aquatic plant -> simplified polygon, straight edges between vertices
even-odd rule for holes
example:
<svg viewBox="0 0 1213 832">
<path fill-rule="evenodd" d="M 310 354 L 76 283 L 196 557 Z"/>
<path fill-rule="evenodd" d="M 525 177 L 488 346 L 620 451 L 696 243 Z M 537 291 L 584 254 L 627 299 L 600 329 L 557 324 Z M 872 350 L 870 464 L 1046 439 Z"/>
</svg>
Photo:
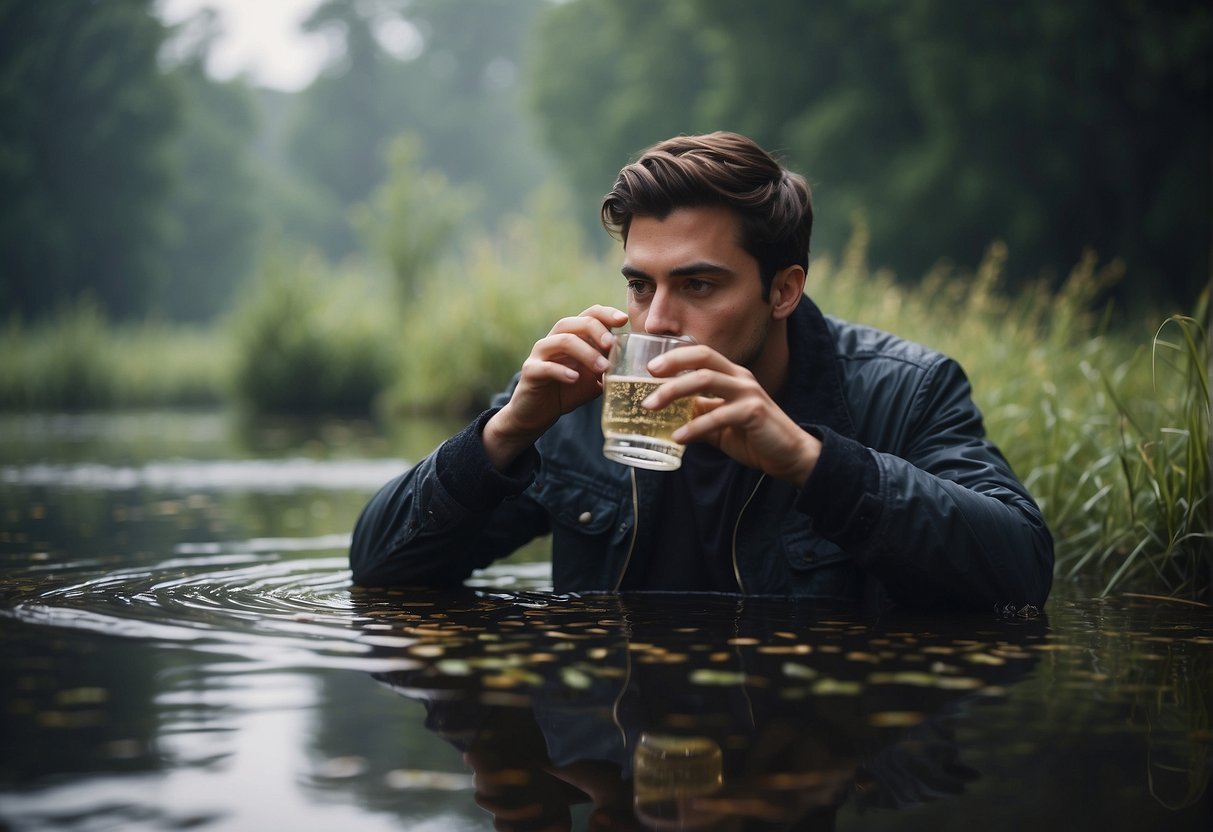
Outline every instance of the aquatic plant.
<svg viewBox="0 0 1213 832">
<path fill-rule="evenodd" d="M 895 281 L 892 274 L 868 267 L 866 230 L 861 223 L 838 263 L 820 257 L 811 269 L 809 293 L 827 312 L 883 328 L 936 348 L 960 360 L 969 375 L 988 430 L 1040 504 L 1056 540 L 1058 578 L 1093 578 L 1104 593 L 1132 588 L 1208 600 L 1213 576 L 1209 491 L 1209 428 L 1208 343 L 1199 325 L 1209 310 L 1207 292 L 1190 315 L 1173 314 L 1148 329 L 1136 320 L 1113 324 L 1101 297 L 1123 274 L 1119 262 L 1102 263 L 1088 251 L 1057 289 L 1042 281 L 1013 297 L 1001 292 L 1006 247 L 996 242 L 973 274 L 942 265 L 913 288 Z"/>
<path fill-rule="evenodd" d="M 334 268 L 315 255 L 291 256 L 284 252 L 272 252 L 264 260 L 255 285 L 227 322 L 234 355 L 231 380 L 233 396 L 238 405 L 251 412 L 293 415 L 334 414 L 370 415 L 377 395 L 386 388 L 394 371 L 397 320 L 393 303 L 383 303 L 384 290 L 377 288 L 367 271 Z"/>
</svg>

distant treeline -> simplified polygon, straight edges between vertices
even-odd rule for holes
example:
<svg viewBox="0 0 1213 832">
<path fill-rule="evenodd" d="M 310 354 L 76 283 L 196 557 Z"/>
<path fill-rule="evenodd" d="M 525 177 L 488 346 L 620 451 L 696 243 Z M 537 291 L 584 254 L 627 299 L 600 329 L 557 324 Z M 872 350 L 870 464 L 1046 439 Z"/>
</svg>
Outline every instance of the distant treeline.
<svg viewBox="0 0 1213 832">
<path fill-rule="evenodd" d="M 1089 0 L 958 3 L 947 0 L 847 0 L 840 2 L 697 0 L 570 0 L 322 0 L 303 27 L 330 34 L 344 48 L 308 89 L 288 95 L 210 79 L 203 70 L 218 24 L 205 14 L 172 32 L 154 15 L 154 0 L 79 3 L 0 0 L 0 311 L 33 322 L 87 297 L 105 317 L 207 321 L 230 309 L 269 251 L 313 250 L 331 263 L 389 255 L 392 271 L 433 267 L 436 252 L 394 257 L 384 239 L 397 235 L 451 251 L 521 208 L 539 185 L 565 187 L 581 228 L 593 226 L 598 200 L 621 165 L 647 144 L 672 134 L 730 129 L 750 134 L 809 177 L 816 195 L 815 253 L 839 253 L 857 223 L 871 229 L 871 259 L 911 283 L 946 261 L 971 270 L 994 240 L 1006 243 L 1005 281 L 1012 287 L 1051 277 L 1054 288 L 1089 249 L 1103 262 L 1122 261 L 1125 280 L 1109 289 L 1127 305 L 1147 302 L 1164 312 L 1189 310 L 1209 280 L 1213 25 L 1208 0 Z M 438 185 L 450 191 L 452 210 L 435 229 L 424 214 L 395 210 L 392 201 L 433 193 Z M 386 191 L 394 143 L 403 133 L 421 174 Z"/>
</svg>

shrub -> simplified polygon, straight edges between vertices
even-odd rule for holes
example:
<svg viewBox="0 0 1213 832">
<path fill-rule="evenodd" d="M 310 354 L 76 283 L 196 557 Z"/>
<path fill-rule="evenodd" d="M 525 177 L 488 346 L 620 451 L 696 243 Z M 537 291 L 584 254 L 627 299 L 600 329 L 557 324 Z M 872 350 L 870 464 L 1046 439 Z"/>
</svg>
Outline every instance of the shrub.
<svg viewBox="0 0 1213 832">
<path fill-rule="evenodd" d="M 86 299 L 64 308 L 50 320 L 27 326 L 14 319 L 0 333 L 0 408 L 28 410 L 71 410 L 134 407 L 213 404 L 222 400 L 227 369 L 227 352 L 221 339 L 214 332 L 153 322 L 112 326 L 107 322 L 97 306 Z"/>
<path fill-rule="evenodd" d="M 265 259 L 250 297 L 238 306 L 229 323 L 234 352 L 232 385 L 236 401 L 251 412 L 291 415 L 335 414 L 366 415 L 372 412 L 377 395 L 388 386 L 393 375 L 396 334 L 394 306 L 369 276 L 351 269 L 336 272 L 315 255 L 294 259 L 276 252 Z"/>
<path fill-rule="evenodd" d="M 425 412 L 465 415 L 483 408 L 518 370 L 534 342 L 547 333 L 559 318 L 578 313 L 595 302 L 622 303 L 622 282 L 602 260 L 589 256 L 580 230 L 559 195 L 549 191 L 535 198 L 523 215 L 507 219 L 495 237 L 474 240 L 459 260 L 446 262 L 428 277 L 415 303 L 404 311 L 400 371 L 389 398 L 394 411 L 410 413 Z"/>
</svg>

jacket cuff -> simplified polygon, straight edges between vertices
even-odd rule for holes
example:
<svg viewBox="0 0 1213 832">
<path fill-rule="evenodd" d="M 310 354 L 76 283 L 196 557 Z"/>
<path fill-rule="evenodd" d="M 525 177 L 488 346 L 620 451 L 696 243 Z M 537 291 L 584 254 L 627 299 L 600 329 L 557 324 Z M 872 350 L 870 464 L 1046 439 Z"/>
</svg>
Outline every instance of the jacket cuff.
<svg viewBox="0 0 1213 832">
<path fill-rule="evenodd" d="M 435 467 L 438 479 L 451 498 L 470 511 L 485 511 L 493 508 L 505 499 L 516 496 L 526 490 L 534 480 L 539 464 L 539 454 L 532 446 L 506 472 L 498 471 L 492 464 L 483 445 L 482 431 L 486 423 L 500 408 L 488 409 L 468 426 L 442 444 L 436 452 Z"/>
<path fill-rule="evenodd" d="M 866 446 L 821 425 L 809 425 L 804 428 L 822 441 L 823 448 L 813 472 L 803 487 L 797 504 L 799 509 L 811 517 L 818 532 L 844 548 L 862 542 L 874 531 L 880 515 L 880 471 L 873 454 Z"/>
</svg>

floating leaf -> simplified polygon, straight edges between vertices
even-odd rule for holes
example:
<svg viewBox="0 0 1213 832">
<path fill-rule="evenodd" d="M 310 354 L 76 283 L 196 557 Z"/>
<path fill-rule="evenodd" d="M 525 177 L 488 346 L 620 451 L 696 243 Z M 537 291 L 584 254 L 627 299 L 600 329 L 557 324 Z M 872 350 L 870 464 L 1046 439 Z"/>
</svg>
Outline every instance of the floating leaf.
<svg viewBox="0 0 1213 832">
<path fill-rule="evenodd" d="M 782 666 L 782 671 L 784 675 L 791 678 L 806 679 L 816 679 L 820 675 L 818 671 L 808 666 L 802 664 L 791 662 L 785 662 Z"/>
<path fill-rule="evenodd" d="M 923 687 L 936 687 L 940 677 L 928 673 L 909 671 L 904 672 L 882 673 L 869 674 L 867 681 L 871 684 L 898 684 Z"/>
<path fill-rule="evenodd" d="M 443 645 L 431 644 L 417 644 L 409 648 L 409 652 L 417 656 L 424 658 L 436 658 L 443 655 L 446 649 Z"/>
<path fill-rule="evenodd" d="M 992 666 L 1000 666 L 1006 664 L 1006 660 L 997 656 L 985 653 L 972 653 L 964 656 L 965 660 L 975 664 L 980 664 Z"/>
<path fill-rule="evenodd" d="M 473 788 L 473 777 L 468 774 L 404 769 L 395 769 L 384 774 L 384 781 L 388 788 L 395 790 L 414 790 L 412 789 L 451 791 L 469 789 Z"/>
<path fill-rule="evenodd" d="M 705 668 L 694 670 L 690 677 L 691 684 L 701 685 L 720 685 L 724 686 L 744 684 L 746 677 L 744 673 L 733 671 L 714 670 Z"/>
<path fill-rule="evenodd" d="M 872 663 L 880 663 L 880 657 L 874 654 L 857 651 L 851 651 L 846 654 L 845 658 L 850 661 L 860 661 Z"/>
<path fill-rule="evenodd" d="M 925 717 L 923 713 L 911 711 L 885 711 L 871 714 L 868 719 L 869 724 L 878 727 L 911 727 L 922 722 Z"/>
<path fill-rule="evenodd" d="M 584 690 L 590 688 L 592 684 L 592 680 L 590 676 L 584 672 L 574 667 L 566 667 L 561 669 L 561 677 L 564 684 L 569 687 L 579 690 Z"/>
<path fill-rule="evenodd" d="M 472 674 L 472 667 L 466 660 L 460 659 L 442 659 L 435 664 L 436 669 L 442 674 L 450 676 L 466 676 Z"/>
<path fill-rule="evenodd" d="M 820 695 L 856 695 L 862 692 L 863 686 L 860 682 L 838 680 L 830 678 L 824 678 L 817 681 L 812 688 L 812 693 Z"/>
</svg>

